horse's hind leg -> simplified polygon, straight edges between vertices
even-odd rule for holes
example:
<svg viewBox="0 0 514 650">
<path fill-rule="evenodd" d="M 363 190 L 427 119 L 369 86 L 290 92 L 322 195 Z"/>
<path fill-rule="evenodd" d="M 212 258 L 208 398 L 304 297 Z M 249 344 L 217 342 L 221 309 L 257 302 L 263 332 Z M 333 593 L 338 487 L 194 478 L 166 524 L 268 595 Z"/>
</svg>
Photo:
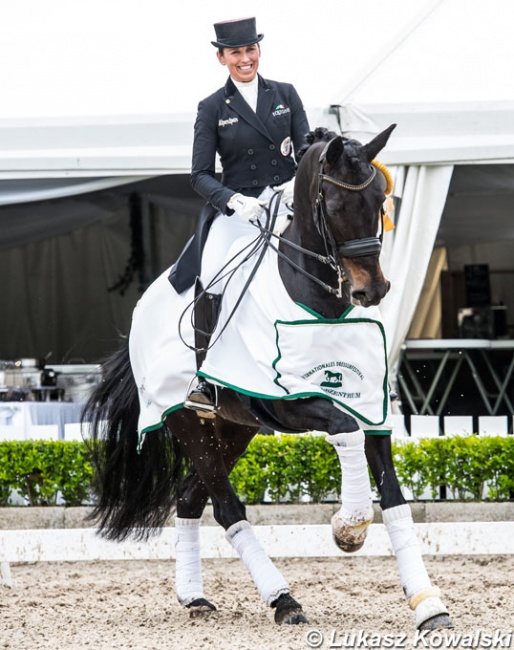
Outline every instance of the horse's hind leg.
<svg viewBox="0 0 514 650">
<path fill-rule="evenodd" d="M 390 435 L 367 435 L 366 440 L 366 455 L 375 481 L 381 496 L 380 504 L 383 511 L 383 519 L 397 559 L 401 583 L 409 605 L 415 614 L 416 627 L 421 630 L 430 630 L 453 627 L 446 607 L 440 597 L 439 588 L 433 587 L 425 567 L 410 508 L 403 497 L 394 467 L 392 456 Z"/>
<path fill-rule="evenodd" d="M 177 597 L 180 603 L 189 609 L 191 617 L 208 616 L 217 608 L 205 598 L 202 577 L 200 535 L 200 520 L 208 500 L 209 493 L 193 466 L 181 482 L 177 491 L 177 505 L 175 521 L 176 544 L 175 549 L 175 585 Z M 253 436 L 252 432 L 248 437 L 240 435 L 237 440 L 237 445 L 226 445 L 225 464 L 229 472 L 233 467 Z M 215 423 L 211 421 L 206 421 L 202 428 L 210 431 L 212 436 L 217 436 Z M 176 423 L 174 428 L 179 428 Z"/>
<path fill-rule="evenodd" d="M 201 559 L 200 536 L 200 519 L 208 498 L 208 492 L 193 468 L 181 482 L 177 494 L 177 510 L 175 521 L 176 542 L 175 547 L 175 588 L 177 597 L 181 605 L 189 609 L 191 618 L 208 616 L 217 608 L 205 598 L 203 585 Z"/>
<path fill-rule="evenodd" d="M 175 584 L 177 597 L 180 603 L 189 609 L 191 618 L 209 615 L 217 609 L 204 595 L 201 563 L 200 528 L 200 520 L 208 500 L 209 494 L 204 484 L 193 467 L 187 474 L 181 482 L 177 493 L 177 508 L 175 520 L 176 538 L 175 555 L 176 559 Z M 252 431 L 247 437 L 242 434 L 236 439 L 236 444 L 224 444 L 225 452 L 225 465 L 230 472 L 254 435 Z M 212 430 L 212 434 L 216 436 L 214 423 L 210 421 L 203 426 Z"/>
<path fill-rule="evenodd" d="M 264 601 L 276 609 L 275 620 L 279 623 L 295 623 L 306 622 L 301 607 L 290 595 L 287 583 L 259 543 L 250 524 L 246 519 L 245 508 L 234 492 L 228 478 L 229 473 L 255 433 L 255 427 L 236 426 L 217 418 L 217 428 L 206 425 L 200 426 L 192 444 L 190 433 L 192 427 L 185 427 L 177 420 L 170 422 L 173 432 L 179 442 L 192 461 L 201 483 L 195 481 L 191 486 L 191 492 L 184 491 L 180 500 L 181 507 L 176 511 L 181 514 L 199 514 L 199 505 L 198 496 L 205 490 L 212 500 L 215 519 L 225 528 L 228 539 L 249 571 Z M 195 491 L 197 498 L 190 498 Z M 199 559 L 199 547 L 196 552 Z"/>
</svg>

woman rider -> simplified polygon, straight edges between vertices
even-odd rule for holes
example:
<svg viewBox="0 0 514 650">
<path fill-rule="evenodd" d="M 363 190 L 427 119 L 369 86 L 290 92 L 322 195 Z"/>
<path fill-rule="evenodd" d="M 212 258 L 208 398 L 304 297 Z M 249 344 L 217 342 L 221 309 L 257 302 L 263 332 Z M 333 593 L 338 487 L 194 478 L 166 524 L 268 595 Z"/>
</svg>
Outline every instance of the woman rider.
<svg viewBox="0 0 514 650">
<path fill-rule="evenodd" d="M 258 72 L 263 34 L 257 34 L 255 17 L 221 22 L 214 24 L 218 62 L 229 69 L 229 77 L 224 86 L 199 103 L 194 130 L 191 185 L 208 203 L 200 216 L 195 235 L 170 273 L 170 281 L 179 293 L 191 285 L 199 270 L 194 268 L 194 258 L 201 256 L 201 284 L 212 293 L 216 294 L 215 278 L 223 267 L 228 250 L 237 237 L 255 232 L 253 222 L 259 219 L 267 203 L 279 187 L 283 190 L 279 215 L 285 215 L 291 205 L 296 164 L 294 154 L 300 147 L 310 128 L 300 96 L 291 84 L 264 79 Z M 201 380 L 189 393 L 185 406 L 204 412 L 214 411 L 215 396 L 212 386 Z M 217 153 L 222 167 L 221 180 L 216 179 L 215 166 Z"/>
</svg>

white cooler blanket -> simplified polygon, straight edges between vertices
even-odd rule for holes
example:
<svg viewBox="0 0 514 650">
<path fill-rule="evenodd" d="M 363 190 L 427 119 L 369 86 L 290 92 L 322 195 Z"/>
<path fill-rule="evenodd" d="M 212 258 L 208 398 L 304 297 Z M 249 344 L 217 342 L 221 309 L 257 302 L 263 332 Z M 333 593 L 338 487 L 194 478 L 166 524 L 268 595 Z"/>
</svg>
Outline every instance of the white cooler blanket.
<svg viewBox="0 0 514 650">
<path fill-rule="evenodd" d="M 211 381 L 249 395 L 271 399 L 297 399 L 316 395 L 329 399 L 338 407 L 355 416 L 364 429 L 390 429 L 386 422 L 389 406 L 385 336 L 378 308 L 351 307 L 336 320 L 328 320 L 291 300 L 281 282 L 275 252 L 268 251 L 234 316 L 209 352 L 200 373 Z M 159 427 L 166 414 L 182 406 L 190 382 L 196 373 L 195 355 L 181 340 L 178 334 L 178 320 L 186 309 L 181 328 L 183 337 L 192 345 L 194 340 L 189 307 L 193 299 L 193 288 L 179 296 L 167 281 L 167 270 L 146 291 L 134 311 L 130 342 L 131 361 L 140 396 L 141 410 L 139 425 L 140 433 Z M 218 326 L 213 336 L 215 340 L 237 300 L 254 264 L 251 259 L 227 285 Z"/>
</svg>

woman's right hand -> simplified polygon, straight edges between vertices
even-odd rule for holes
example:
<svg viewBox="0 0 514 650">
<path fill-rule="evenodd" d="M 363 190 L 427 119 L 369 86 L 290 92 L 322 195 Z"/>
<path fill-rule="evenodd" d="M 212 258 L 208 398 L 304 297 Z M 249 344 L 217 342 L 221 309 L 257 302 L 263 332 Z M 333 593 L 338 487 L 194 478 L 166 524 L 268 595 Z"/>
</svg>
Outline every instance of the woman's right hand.
<svg viewBox="0 0 514 650">
<path fill-rule="evenodd" d="M 252 222 L 258 220 L 262 213 L 266 204 L 265 202 L 260 201 L 256 198 L 247 196 L 237 193 L 231 197 L 227 204 L 230 209 L 234 211 L 237 216 L 244 222 Z"/>
</svg>

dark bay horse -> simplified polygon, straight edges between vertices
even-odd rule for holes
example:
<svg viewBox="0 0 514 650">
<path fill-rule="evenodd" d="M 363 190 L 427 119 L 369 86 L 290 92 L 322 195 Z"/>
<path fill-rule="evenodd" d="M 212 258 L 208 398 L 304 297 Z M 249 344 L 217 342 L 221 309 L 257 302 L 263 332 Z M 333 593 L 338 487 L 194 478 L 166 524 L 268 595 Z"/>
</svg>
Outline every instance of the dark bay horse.
<svg viewBox="0 0 514 650">
<path fill-rule="evenodd" d="M 83 419 L 92 425 L 91 451 L 96 474 L 97 499 L 92 515 L 104 537 L 119 541 L 131 536 L 143 539 L 163 528 L 171 512 L 176 513 L 176 589 L 179 602 L 196 614 L 216 609 L 203 592 L 198 526 L 208 499 L 212 501 L 214 516 L 249 571 L 264 601 L 275 610 L 275 622 L 294 624 L 307 621 L 300 604 L 292 597 L 288 584 L 262 548 L 246 518 L 245 508 L 229 482 L 229 473 L 263 424 L 284 432 L 322 431 L 337 453 L 342 469 L 341 508 L 332 519 L 334 541 L 347 553 L 361 548 L 373 516 L 368 464 L 379 491 L 383 516 L 398 563 L 401 583 L 419 630 L 452 627 L 448 612 L 425 570 L 409 507 L 404 501 L 393 465 L 388 421 L 387 362 L 383 360 L 385 349 L 376 307 L 390 288 L 378 263 L 384 222 L 382 208 L 391 180 L 386 169 L 374 159 L 385 146 L 395 124 L 364 145 L 320 128 L 310 133 L 300 157 L 295 185 L 294 218 L 274 247 L 270 234 L 263 231 L 283 295 L 282 302 L 289 300 L 289 313 L 303 312 L 304 318 L 283 326 L 284 346 L 291 330 L 311 337 L 314 347 L 328 336 L 331 348 L 338 348 L 344 329 L 351 325 L 346 351 L 335 351 L 335 362 L 315 364 L 310 377 L 319 369 L 319 386 L 306 389 L 284 389 L 284 398 L 260 398 L 220 380 L 216 417 L 207 419 L 171 400 L 160 407 L 158 423 L 146 427 L 142 443 L 141 411 L 155 404 L 163 389 L 163 382 L 155 378 L 159 372 L 174 371 L 177 361 L 159 349 L 143 373 L 134 371 L 134 349 L 145 363 L 144 349 L 153 344 L 158 332 L 176 327 L 180 314 L 174 315 L 173 301 L 166 315 L 144 317 L 149 302 L 160 306 L 174 291 L 162 281 L 162 292 L 151 286 L 140 302 L 138 319 L 146 326 L 131 330 L 130 341 L 103 363 L 104 379 L 86 404 Z M 364 375 L 375 376 L 375 366 L 380 370 L 368 394 L 374 397 L 361 407 L 344 408 L 359 391 L 348 392 L 345 385 L 361 385 Z M 359 358 L 368 355 L 368 365 L 361 372 Z M 237 310 L 233 319 L 236 328 L 242 327 Z M 260 266 L 251 285 L 259 286 Z M 382 401 L 377 410 L 373 403 L 377 394 Z M 303 346 L 291 343 L 293 353 Z M 273 326 L 281 326 L 279 313 Z M 288 373 L 280 370 L 280 381 Z"/>
</svg>

